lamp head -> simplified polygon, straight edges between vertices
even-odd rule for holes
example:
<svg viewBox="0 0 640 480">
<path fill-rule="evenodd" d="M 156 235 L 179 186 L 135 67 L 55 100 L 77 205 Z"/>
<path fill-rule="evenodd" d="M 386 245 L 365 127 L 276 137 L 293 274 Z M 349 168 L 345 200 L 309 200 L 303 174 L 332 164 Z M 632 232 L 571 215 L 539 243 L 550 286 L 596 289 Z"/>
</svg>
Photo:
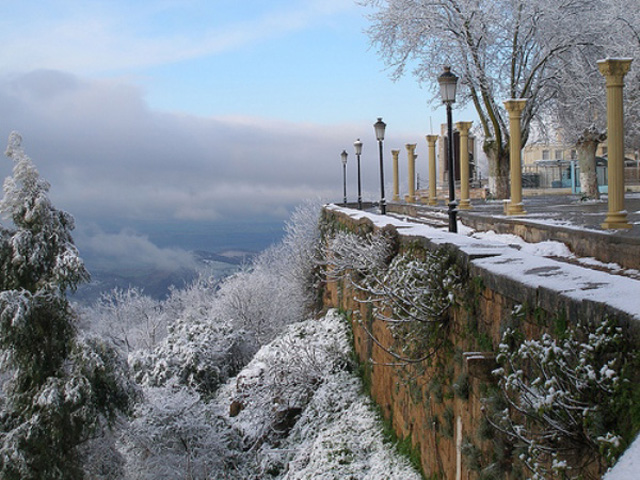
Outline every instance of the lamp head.
<svg viewBox="0 0 640 480">
<path fill-rule="evenodd" d="M 438 78 L 440 89 L 441 96 L 443 103 L 450 104 L 455 102 L 456 94 L 457 83 L 459 78 L 451 72 L 451 68 L 448 66 L 444 66 L 444 71 Z"/>
<path fill-rule="evenodd" d="M 357 155 L 361 155 L 362 151 L 362 145 L 363 145 L 359 138 L 354 142 L 355 154 Z"/>
<path fill-rule="evenodd" d="M 376 133 L 376 137 L 378 141 L 383 141 L 385 132 L 386 124 L 383 122 L 381 117 L 379 117 L 377 121 L 374 125 L 375 133 Z"/>
<path fill-rule="evenodd" d="M 345 165 L 347 164 L 347 160 L 348 154 L 345 149 L 344 151 L 343 149 L 343 153 L 342 151 L 341 156 L 343 165 Z"/>
</svg>

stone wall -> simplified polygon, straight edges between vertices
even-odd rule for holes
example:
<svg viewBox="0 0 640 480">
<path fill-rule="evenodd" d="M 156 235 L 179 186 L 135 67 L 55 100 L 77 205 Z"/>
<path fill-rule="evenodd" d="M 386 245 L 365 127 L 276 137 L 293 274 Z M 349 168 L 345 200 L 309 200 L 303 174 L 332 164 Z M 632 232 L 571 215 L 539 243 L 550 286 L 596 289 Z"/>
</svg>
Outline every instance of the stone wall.
<svg viewBox="0 0 640 480">
<path fill-rule="evenodd" d="M 570 322 L 575 318 L 592 319 L 607 315 L 616 317 L 622 325 L 630 326 L 636 323 L 630 316 L 606 305 L 573 300 L 553 291 L 517 283 L 476 265 L 468 254 L 454 250 L 458 263 L 467 273 L 465 290 L 456 300 L 455 306 L 450 309 L 446 348 L 439 349 L 430 359 L 417 365 L 401 366 L 384 349 L 394 343 L 387 323 L 374 319 L 371 304 L 358 301 L 360 294 L 343 281 L 329 281 L 325 288 L 323 302 L 326 307 L 336 307 L 347 313 L 352 323 L 355 350 L 362 366 L 366 383 L 372 396 L 400 439 L 409 439 L 420 458 L 426 478 L 461 479 L 512 478 L 508 457 L 500 460 L 500 445 L 487 433 L 482 411 L 484 399 L 497 387 L 490 372 L 495 366 L 495 354 L 505 327 L 511 320 L 515 306 L 525 309 L 524 321 L 520 324 L 527 338 L 532 338 L 557 327 L 557 322 Z M 372 231 L 377 228 L 366 218 L 355 219 L 343 213 L 325 209 L 323 222 L 337 228 L 359 233 Z M 408 236 L 399 234 L 400 252 L 438 249 L 442 248 L 425 237 Z M 501 476 L 481 476 L 481 469 L 468 452 L 473 452 L 486 463 L 490 460 L 501 464 Z"/>
</svg>

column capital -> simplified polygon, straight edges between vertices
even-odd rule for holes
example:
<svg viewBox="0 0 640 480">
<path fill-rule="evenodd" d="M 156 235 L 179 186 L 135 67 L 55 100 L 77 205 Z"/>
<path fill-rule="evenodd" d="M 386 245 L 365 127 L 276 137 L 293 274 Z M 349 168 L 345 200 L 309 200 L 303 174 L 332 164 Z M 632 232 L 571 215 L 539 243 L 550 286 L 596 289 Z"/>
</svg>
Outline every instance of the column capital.
<svg viewBox="0 0 640 480">
<path fill-rule="evenodd" d="M 627 58 L 609 58 L 597 61 L 598 67 L 600 72 L 606 78 L 607 86 L 611 85 L 622 84 L 622 80 L 629 70 L 633 59 Z"/>
<path fill-rule="evenodd" d="M 435 144 L 439 137 L 438 135 L 433 135 L 426 135 L 425 138 L 429 145 L 434 145 L 435 147 Z"/>
<path fill-rule="evenodd" d="M 408 152 L 414 152 L 416 148 L 417 144 L 406 144 L 405 146 Z"/>
<path fill-rule="evenodd" d="M 393 157 L 397 159 L 399 155 L 400 151 L 399 149 L 392 149 L 391 152 Z"/>
<path fill-rule="evenodd" d="M 462 122 L 457 122 L 456 121 L 455 126 L 460 133 L 461 135 L 468 134 L 468 133 L 471 128 L 473 124 L 472 120 L 468 122 L 460 121 Z"/>
<path fill-rule="evenodd" d="M 513 116 L 519 116 L 524 109 L 526 105 L 527 99 L 510 99 L 503 102 L 505 107 L 508 112 L 510 117 Z"/>
</svg>

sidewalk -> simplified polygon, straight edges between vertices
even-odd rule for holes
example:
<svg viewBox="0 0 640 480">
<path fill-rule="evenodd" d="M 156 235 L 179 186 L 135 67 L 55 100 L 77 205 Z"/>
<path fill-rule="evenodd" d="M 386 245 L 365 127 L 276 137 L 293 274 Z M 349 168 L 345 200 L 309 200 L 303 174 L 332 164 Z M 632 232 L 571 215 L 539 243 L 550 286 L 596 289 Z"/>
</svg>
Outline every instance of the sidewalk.
<svg viewBox="0 0 640 480">
<path fill-rule="evenodd" d="M 591 202 L 581 202 L 578 195 L 552 195 L 525 197 L 523 201 L 526 214 L 521 216 L 505 216 L 503 201 L 494 201 L 472 200 L 472 209 L 458 212 L 459 221 L 477 231 L 492 231 L 518 235 L 528 242 L 539 242 L 549 240 L 564 242 L 578 257 L 592 257 L 606 264 L 616 264 L 625 269 L 640 270 L 640 193 L 628 193 L 625 198 L 625 204 L 631 229 L 611 230 L 602 229 L 601 224 L 605 219 L 608 208 L 606 197 L 602 200 Z M 436 207 L 399 203 L 389 204 L 389 210 L 401 214 L 417 216 L 430 216 L 446 220 L 447 206 L 442 202 Z"/>
<path fill-rule="evenodd" d="M 628 213 L 628 221 L 635 227 L 625 230 L 605 230 L 600 227 L 605 218 L 608 208 L 607 198 L 598 201 L 582 202 L 578 195 L 552 195 L 525 197 L 523 203 L 527 214 L 521 217 L 516 217 L 521 220 L 558 226 L 564 226 L 605 232 L 610 235 L 625 237 L 640 238 L 640 193 L 628 193 L 625 197 L 625 207 Z M 473 209 L 468 213 L 496 216 L 503 216 L 503 201 L 472 201 Z"/>
</svg>

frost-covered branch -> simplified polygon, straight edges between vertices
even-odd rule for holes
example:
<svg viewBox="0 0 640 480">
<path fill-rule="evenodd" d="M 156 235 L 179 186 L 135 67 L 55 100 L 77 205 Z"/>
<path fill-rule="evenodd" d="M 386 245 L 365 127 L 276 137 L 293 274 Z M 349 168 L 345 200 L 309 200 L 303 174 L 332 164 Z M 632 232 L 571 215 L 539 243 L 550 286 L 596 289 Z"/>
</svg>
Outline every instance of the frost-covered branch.
<svg viewBox="0 0 640 480">
<path fill-rule="evenodd" d="M 537 340 L 523 340 L 519 332 L 510 328 L 504 333 L 497 358 L 500 368 L 494 371 L 508 408 L 489 412 L 487 418 L 491 425 L 511 440 L 519 453 L 518 458 L 530 471 L 534 478 L 549 478 L 556 475 L 565 475 L 561 478 L 583 478 L 591 472 L 603 472 L 622 450 L 623 438 L 616 432 L 615 399 L 623 385 L 622 377 L 629 359 L 625 357 L 624 338 L 620 329 L 610 320 L 596 326 L 579 325 L 557 340 L 547 333 Z"/>
<path fill-rule="evenodd" d="M 433 356 L 442 344 L 442 340 L 446 335 L 447 313 L 462 282 L 461 273 L 451 256 L 445 252 L 424 252 L 424 259 L 407 254 L 398 254 L 391 258 L 392 245 L 383 232 L 378 232 L 361 236 L 351 233 L 339 232 L 327 242 L 327 273 L 329 280 L 342 280 L 357 294 L 353 297 L 356 302 L 371 304 L 374 318 L 387 323 L 395 342 L 393 346 L 383 346 L 362 320 L 360 325 L 378 347 L 382 349 L 396 361 L 410 363 L 420 363 Z"/>
</svg>

